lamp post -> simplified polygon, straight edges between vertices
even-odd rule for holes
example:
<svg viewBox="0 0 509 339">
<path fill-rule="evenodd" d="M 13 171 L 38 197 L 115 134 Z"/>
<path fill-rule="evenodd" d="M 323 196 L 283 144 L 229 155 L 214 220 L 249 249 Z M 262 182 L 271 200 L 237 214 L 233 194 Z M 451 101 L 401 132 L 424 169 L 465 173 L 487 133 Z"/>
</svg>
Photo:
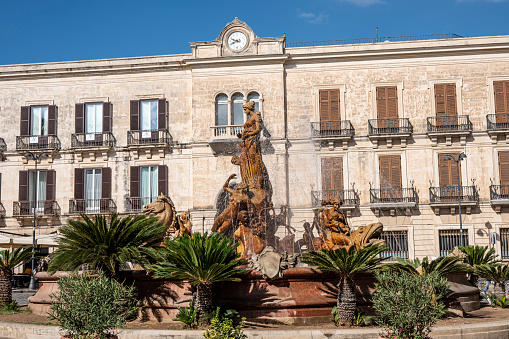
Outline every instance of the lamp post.
<svg viewBox="0 0 509 339">
<path fill-rule="evenodd" d="M 36 242 L 36 236 L 35 232 L 36 224 L 37 199 L 38 195 L 38 184 L 37 180 L 38 178 L 37 165 L 41 158 L 48 157 L 48 154 L 44 152 L 38 155 L 31 152 L 28 152 L 23 156 L 29 160 L 34 160 L 35 164 L 35 168 L 34 183 L 35 187 L 33 197 L 33 240 L 31 266 L 31 274 L 29 286 L 29 290 L 35 290 L 35 283 L 34 270 Z"/>
<path fill-rule="evenodd" d="M 461 152 L 458 156 L 459 157 L 455 158 L 451 155 L 446 155 L 443 160 L 453 160 L 456 164 L 457 169 L 458 185 L 458 198 L 459 210 L 460 230 L 460 246 L 464 246 L 463 239 L 462 221 L 461 212 L 461 193 L 460 180 L 459 165 L 460 161 L 466 158 L 467 157 L 465 153 Z"/>
</svg>

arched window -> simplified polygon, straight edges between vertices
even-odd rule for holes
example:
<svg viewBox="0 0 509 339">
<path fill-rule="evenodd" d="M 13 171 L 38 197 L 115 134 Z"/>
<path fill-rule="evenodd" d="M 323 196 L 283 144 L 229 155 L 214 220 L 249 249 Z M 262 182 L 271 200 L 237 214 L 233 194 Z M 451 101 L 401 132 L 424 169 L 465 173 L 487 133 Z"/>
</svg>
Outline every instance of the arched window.
<svg viewBox="0 0 509 339">
<path fill-rule="evenodd" d="M 254 101 L 255 103 L 255 107 L 254 111 L 256 112 L 259 112 L 260 110 L 260 95 L 256 92 L 252 92 L 248 94 L 247 101 Z"/>
<path fill-rule="evenodd" d="M 228 113 L 228 98 L 226 94 L 219 94 L 216 98 L 216 126 L 224 126 L 229 124 Z"/>
<path fill-rule="evenodd" d="M 244 123 L 243 104 L 245 103 L 243 94 L 239 93 L 235 93 L 232 97 L 232 125 L 243 125 Z"/>
</svg>

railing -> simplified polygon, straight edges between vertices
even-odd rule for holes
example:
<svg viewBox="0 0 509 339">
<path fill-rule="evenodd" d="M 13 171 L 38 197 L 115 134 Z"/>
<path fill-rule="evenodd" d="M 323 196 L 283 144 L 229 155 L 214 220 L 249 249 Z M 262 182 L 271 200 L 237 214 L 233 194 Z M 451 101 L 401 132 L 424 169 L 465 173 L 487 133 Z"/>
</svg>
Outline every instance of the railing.
<svg viewBox="0 0 509 339">
<path fill-rule="evenodd" d="M 348 206 L 356 206 L 360 204 L 360 199 L 358 193 L 352 189 L 347 190 L 325 190 L 313 191 L 311 192 L 312 196 L 312 202 L 313 206 L 320 206 L 324 202 L 329 200 L 335 197 L 339 198 L 343 201 L 343 205 Z"/>
<path fill-rule="evenodd" d="M 243 125 L 224 125 L 222 126 L 211 126 L 212 131 L 213 135 L 212 134 L 213 138 L 219 138 L 217 139 L 226 138 L 237 138 L 237 134 L 242 133 L 243 129 Z"/>
<path fill-rule="evenodd" d="M 460 115 L 458 116 L 430 117 L 427 117 L 427 127 L 428 133 L 431 132 L 447 133 L 448 132 L 467 132 L 472 130 L 472 123 L 471 123 L 468 115 Z"/>
<path fill-rule="evenodd" d="M 51 215 L 56 216 L 60 215 L 60 208 L 57 201 L 51 200 L 45 200 L 41 201 L 36 201 L 36 204 L 32 201 L 15 201 L 13 204 L 13 216 L 29 216 L 33 215 L 35 206 L 36 215 L 44 215 L 49 216 Z"/>
<path fill-rule="evenodd" d="M 88 133 L 72 134 L 71 143 L 71 147 L 74 148 L 103 147 L 112 147 L 116 144 L 116 140 L 111 132 L 101 132 L 99 133 Z"/>
<path fill-rule="evenodd" d="M 447 256 L 453 251 L 456 246 L 460 246 L 461 244 L 460 230 L 439 230 L 439 244 L 440 256 Z M 463 246 L 468 246 L 468 229 L 462 229 L 463 239 Z"/>
<path fill-rule="evenodd" d="M 158 196 L 153 196 L 155 197 L 130 197 L 126 198 L 125 207 L 126 211 L 129 212 L 139 212 L 143 210 L 143 206 L 150 204 L 151 202 L 156 200 Z"/>
<path fill-rule="evenodd" d="M 311 133 L 312 137 L 351 137 L 355 135 L 355 131 L 352 124 L 349 120 L 343 120 L 339 121 L 315 122 L 311 122 Z"/>
<path fill-rule="evenodd" d="M 500 231 L 501 254 L 501 258 L 504 259 L 509 259 L 509 228 L 501 228 Z"/>
<path fill-rule="evenodd" d="M 460 198 L 462 202 L 477 202 L 479 198 L 477 190 L 475 186 L 443 186 L 439 187 L 429 187 L 430 197 L 430 203 L 458 203 L 458 198 Z"/>
<path fill-rule="evenodd" d="M 0 138 L 0 152 L 4 152 L 7 151 L 7 146 L 4 139 L 2 138 Z"/>
<path fill-rule="evenodd" d="M 386 37 L 364 38 L 352 39 L 330 40 L 319 41 L 297 42 L 286 43 L 284 48 L 299 47 L 323 46 L 326 45 L 338 45 L 359 44 L 374 43 L 383 42 L 412 41 L 423 40 L 446 39 L 462 38 L 462 36 L 452 33 L 448 33 L 446 34 L 438 34 L 422 35 L 406 36 Z"/>
<path fill-rule="evenodd" d="M 57 136 L 53 135 L 48 135 L 44 136 L 16 136 L 16 150 L 24 150 L 45 149 L 61 150 L 61 145 L 60 141 Z"/>
<path fill-rule="evenodd" d="M 490 188 L 490 200 L 496 200 L 509 199 L 509 185 L 491 185 Z"/>
<path fill-rule="evenodd" d="M 408 242 L 408 231 L 383 231 L 380 237 L 381 240 L 384 240 L 387 247 L 387 250 L 381 253 L 381 258 L 390 258 L 391 261 L 397 258 L 408 259 L 409 255 Z"/>
<path fill-rule="evenodd" d="M 370 189 L 370 204 L 381 203 L 418 203 L 418 197 L 414 187 L 409 188 L 388 188 L 374 189 Z"/>
<path fill-rule="evenodd" d="M 69 213 L 72 214 L 84 213 L 87 214 L 95 214 L 116 213 L 117 207 L 115 203 L 112 199 L 106 198 L 102 198 L 100 199 L 74 199 L 69 201 Z"/>
<path fill-rule="evenodd" d="M 413 127 L 408 118 L 398 118 L 394 119 L 372 119 L 368 120 L 368 134 L 371 135 L 400 134 L 411 134 L 413 131 Z"/>
<path fill-rule="evenodd" d="M 509 130 L 509 114 L 504 114 L 500 113 L 502 114 L 489 114 L 486 116 L 487 120 L 487 129 L 488 131 L 499 130 Z"/>
<path fill-rule="evenodd" d="M 0 203 L 0 218 L 4 218 L 6 215 L 6 210 L 2 203 Z"/>
<path fill-rule="evenodd" d="M 127 137 L 128 146 L 136 145 L 159 144 L 171 144 L 173 141 L 172 137 L 167 129 L 162 129 L 158 130 L 142 130 L 128 131 L 128 139 Z"/>
</svg>

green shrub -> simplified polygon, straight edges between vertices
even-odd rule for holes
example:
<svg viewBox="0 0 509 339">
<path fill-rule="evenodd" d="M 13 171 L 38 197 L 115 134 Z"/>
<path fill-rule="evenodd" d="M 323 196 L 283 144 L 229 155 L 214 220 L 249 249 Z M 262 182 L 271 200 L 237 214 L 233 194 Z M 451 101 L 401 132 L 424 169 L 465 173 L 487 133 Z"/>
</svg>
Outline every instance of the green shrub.
<svg viewBox="0 0 509 339">
<path fill-rule="evenodd" d="M 509 299 L 506 298 L 506 296 L 504 296 L 499 300 L 500 299 L 495 299 L 496 304 L 502 308 L 506 308 L 509 304 Z"/>
<path fill-rule="evenodd" d="M 100 272 L 98 276 L 82 275 L 75 274 L 59 279 L 58 283 L 60 291 L 51 295 L 52 299 L 50 317 L 59 322 L 62 329 L 73 338 L 105 338 L 111 330 L 125 325 L 128 319 L 136 315 L 138 309 L 137 302 L 134 296 L 134 288 L 124 286 L 116 281 L 105 276 Z"/>
<path fill-rule="evenodd" d="M 211 321 L 211 328 L 206 330 L 204 334 L 204 338 L 209 339 L 242 339 L 247 338 L 242 329 L 246 318 L 242 318 L 238 326 L 234 327 L 233 323 L 233 319 L 227 317 L 221 316 L 220 308 L 218 306 L 213 313 L 214 315 Z"/>
<path fill-rule="evenodd" d="M 417 275 L 406 272 L 401 272 L 387 271 L 389 272 L 377 273 L 376 276 L 378 281 L 375 285 L 376 291 L 373 297 L 373 303 L 377 313 L 377 322 L 387 333 L 387 337 L 396 338 L 424 338 L 429 334 L 431 325 L 435 324 L 438 319 L 445 314 L 445 306 L 440 300 L 448 292 L 448 284 L 447 280 L 439 275 L 439 272 L 434 272 L 422 275 Z"/>
<path fill-rule="evenodd" d="M 179 311 L 174 319 L 172 320 L 181 322 L 185 324 L 187 328 L 193 328 L 197 326 L 197 314 L 198 310 L 194 308 L 193 303 L 193 301 L 190 301 L 188 309 L 187 307 L 177 307 L 178 311 Z"/>
<path fill-rule="evenodd" d="M 331 313 L 332 315 L 331 321 L 336 325 L 334 326 L 338 326 L 341 320 L 341 316 L 340 316 L 336 305 L 332 309 Z"/>
</svg>

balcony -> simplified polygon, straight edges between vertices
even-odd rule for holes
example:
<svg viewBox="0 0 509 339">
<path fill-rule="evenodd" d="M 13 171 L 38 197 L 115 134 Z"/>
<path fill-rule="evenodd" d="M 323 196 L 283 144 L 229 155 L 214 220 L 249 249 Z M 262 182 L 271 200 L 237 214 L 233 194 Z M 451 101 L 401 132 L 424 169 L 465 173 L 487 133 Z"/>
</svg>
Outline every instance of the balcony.
<svg viewBox="0 0 509 339">
<path fill-rule="evenodd" d="M 311 192 L 312 199 L 312 203 L 313 207 L 317 207 L 321 206 L 323 202 L 327 201 L 335 197 L 340 198 L 343 203 L 341 207 L 342 210 L 346 211 L 347 216 L 351 216 L 351 211 L 355 209 L 360 203 L 360 199 L 358 194 L 353 188 L 348 190 L 320 190 Z"/>
<path fill-rule="evenodd" d="M 77 156 L 79 162 L 83 161 L 83 155 L 89 153 L 91 160 L 95 160 L 96 152 L 97 151 L 101 152 L 104 161 L 107 161 L 107 157 L 108 151 L 116 144 L 116 140 L 111 132 L 103 132 L 99 133 L 86 133 L 72 134 L 71 139 L 71 147 Z"/>
<path fill-rule="evenodd" d="M 458 116 L 432 117 L 427 117 L 427 133 L 432 142 L 432 146 L 437 146 L 438 142 L 438 137 L 445 137 L 447 147 L 448 146 L 452 145 L 452 137 L 459 136 L 461 146 L 466 145 L 466 139 L 472 130 L 472 123 L 471 123 L 468 115 L 462 115 Z"/>
<path fill-rule="evenodd" d="M 498 142 L 498 136 L 501 135 L 506 141 L 506 143 L 509 143 L 509 114 L 489 114 L 486 116 L 487 120 L 487 131 L 491 138 L 494 145 Z"/>
<path fill-rule="evenodd" d="M 0 203 L 0 218 L 5 218 L 6 214 L 6 210 L 2 203 Z"/>
<path fill-rule="evenodd" d="M 439 187 L 429 187 L 430 199 L 430 204 L 437 215 L 440 213 L 440 208 L 451 208 L 451 214 L 455 214 L 455 209 L 459 207 L 458 199 L 460 199 L 462 207 L 466 207 L 466 213 L 470 215 L 472 206 L 477 205 L 479 198 L 478 192 L 476 186 L 443 186 Z"/>
<path fill-rule="evenodd" d="M 504 206 L 509 206 L 509 185 L 491 185 L 490 188 L 490 203 L 497 213 L 500 213 L 501 208 Z"/>
<path fill-rule="evenodd" d="M 161 129 L 157 130 L 132 130 L 127 132 L 127 142 L 129 150 L 132 152 L 134 159 L 139 159 L 139 151 L 145 151 L 148 160 L 152 158 L 152 150 L 156 150 L 158 153 L 160 158 L 164 158 L 165 152 L 166 149 L 171 147 L 173 143 L 173 139 L 168 130 L 166 129 Z"/>
<path fill-rule="evenodd" d="M 413 127 L 408 118 L 398 118 L 396 119 L 372 119 L 368 120 L 368 136 L 372 142 L 374 149 L 378 147 L 379 140 L 386 140 L 387 146 L 389 148 L 391 148 L 393 143 L 393 139 L 400 139 L 401 143 L 401 147 L 405 148 L 407 143 L 407 139 L 413 132 Z"/>
<path fill-rule="evenodd" d="M 209 145 L 214 153 L 215 154 L 233 154 L 239 150 L 237 143 L 241 140 L 236 135 L 242 133 L 243 129 L 243 125 L 222 125 L 220 126 L 211 126 L 212 135 L 208 142 Z"/>
<path fill-rule="evenodd" d="M 374 211 L 378 218 L 381 210 L 389 210 L 392 216 L 396 215 L 396 211 L 399 209 L 404 209 L 407 216 L 411 216 L 411 209 L 415 207 L 419 201 L 417 193 L 414 187 L 408 188 L 386 188 L 376 189 L 370 188 L 370 206 Z"/>
<path fill-rule="evenodd" d="M 13 216 L 18 217 L 33 217 L 34 209 L 35 206 L 36 217 L 55 217 L 60 215 L 60 208 L 57 201 L 51 200 L 44 200 L 42 201 L 37 201 L 35 205 L 33 201 L 15 201 L 13 204 Z"/>
<path fill-rule="evenodd" d="M 52 163 L 53 154 L 61 149 L 61 145 L 60 141 L 57 136 L 53 135 L 48 135 L 44 136 L 16 136 L 16 151 L 22 154 L 23 153 L 29 151 L 45 151 L 48 155 L 48 161 Z M 24 163 L 26 163 L 27 159 L 23 158 Z"/>
<path fill-rule="evenodd" d="M 130 197 L 126 198 L 125 204 L 125 208 L 126 212 L 142 212 L 143 210 L 143 206 L 149 204 L 153 201 L 157 200 L 157 196 L 153 196 L 155 197 Z"/>
<path fill-rule="evenodd" d="M 325 144 L 329 146 L 329 150 L 334 150 L 336 142 L 340 143 L 343 149 L 347 149 L 348 145 L 348 141 L 355 135 L 355 131 L 352 124 L 349 120 L 343 120 L 339 121 L 311 122 L 311 138 L 315 144 L 318 150 Z"/>
<path fill-rule="evenodd" d="M 117 207 L 113 200 L 108 198 L 104 198 L 100 199 L 74 199 L 69 201 L 69 214 L 78 214 L 82 213 L 87 214 L 112 214 L 117 212 Z"/>
</svg>

